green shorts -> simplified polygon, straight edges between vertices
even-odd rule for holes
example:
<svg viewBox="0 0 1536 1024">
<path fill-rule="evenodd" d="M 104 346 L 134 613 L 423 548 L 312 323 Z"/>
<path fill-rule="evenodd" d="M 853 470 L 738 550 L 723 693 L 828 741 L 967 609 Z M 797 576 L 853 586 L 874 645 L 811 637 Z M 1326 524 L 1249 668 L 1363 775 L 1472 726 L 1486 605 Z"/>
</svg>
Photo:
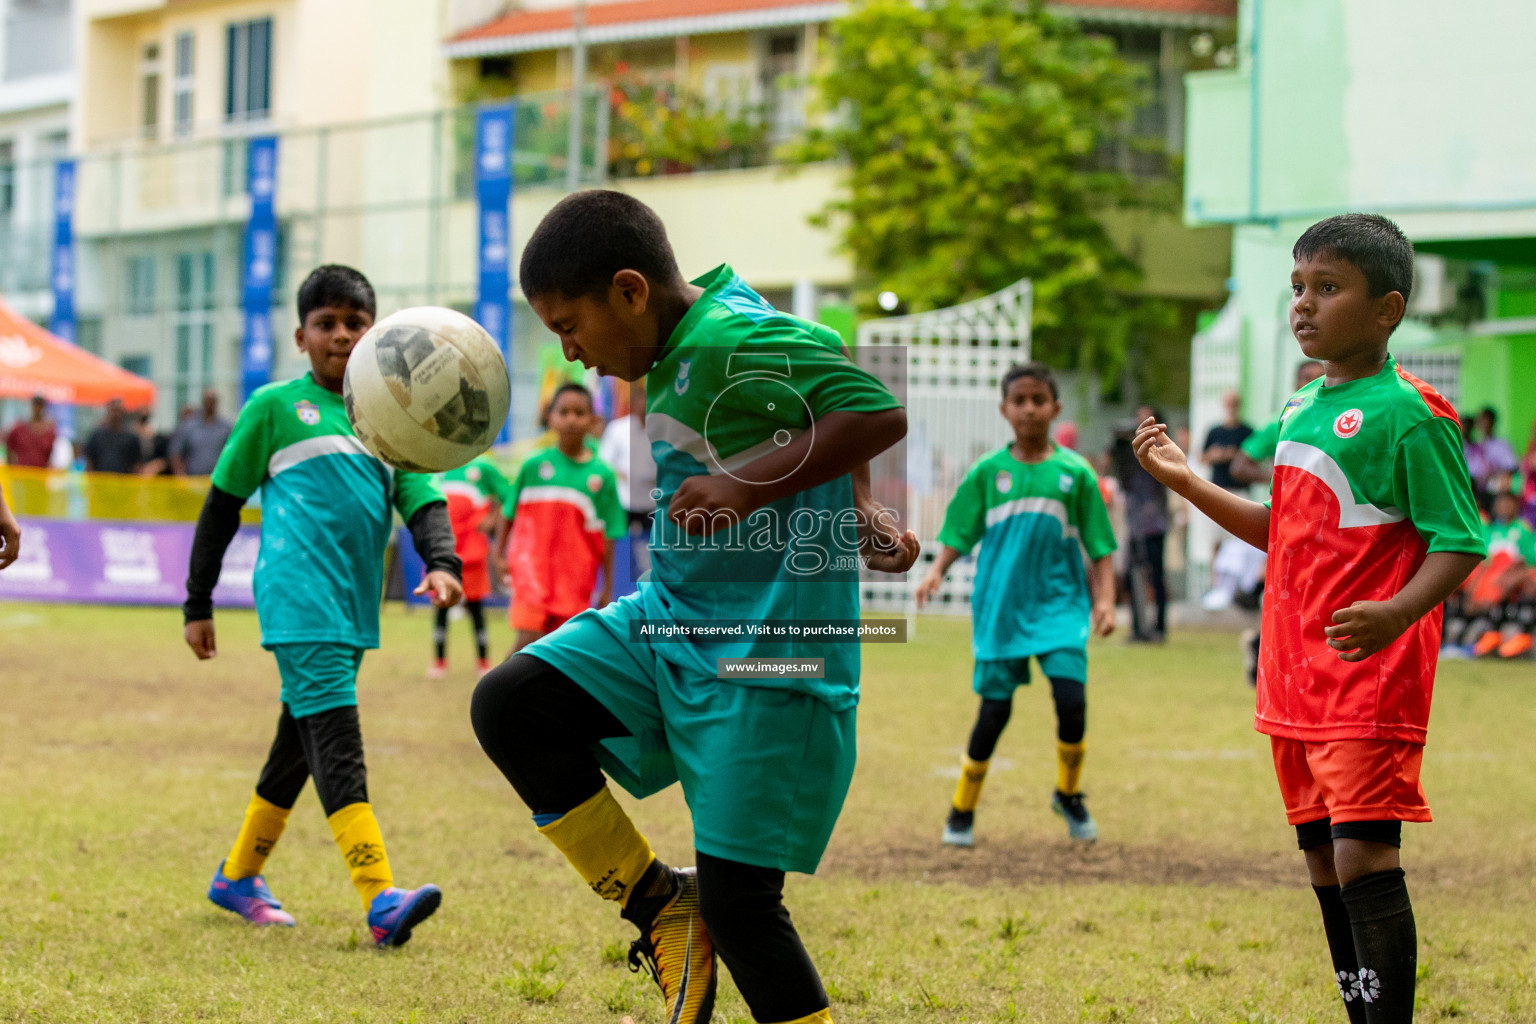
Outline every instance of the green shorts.
<svg viewBox="0 0 1536 1024">
<path fill-rule="evenodd" d="M 583 612 L 558 630 L 522 650 L 566 674 L 613 713 L 632 733 L 593 746 L 605 772 L 638 799 L 680 781 L 693 819 L 695 848 L 713 856 L 785 871 L 814 872 L 829 841 L 852 778 L 856 755 L 854 707 L 837 713 L 815 697 L 787 690 L 748 686 L 688 672 L 658 656 L 651 643 L 629 641 L 629 620 L 642 614 L 638 602 L 625 597 L 599 610 Z"/>
<path fill-rule="evenodd" d="M 277 661 L 282 682 L 281 701 L 288 706 L 290 715 L 295 718 L 302 718 L 335 708 L 356 705 L 356 679 L 365 651 L 361 648 L 329 643 L 275 644 L 270 648 Z"/>
<path fill-rule="evenodd" d="M 1029 657 L 976 661 L 973 676 L 973 688 L 983 699 L 1010 700 L 1016 687 L 1030 684 Z M 1087 657 L 1085 648 L 1075 647 L 1044 652 L 1033 656 L 1038 662 L 1041 672 L 1048 677 L 1062 677 L 1085 683 L 1087 679 Z"/>
</svg>

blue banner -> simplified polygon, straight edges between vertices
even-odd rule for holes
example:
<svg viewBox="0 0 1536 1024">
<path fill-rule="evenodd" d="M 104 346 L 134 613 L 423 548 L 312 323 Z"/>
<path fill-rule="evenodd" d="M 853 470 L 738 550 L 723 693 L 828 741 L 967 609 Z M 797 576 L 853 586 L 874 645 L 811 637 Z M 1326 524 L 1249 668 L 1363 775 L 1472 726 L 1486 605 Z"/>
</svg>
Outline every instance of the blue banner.
<svg viewBox="0 0 1536 1024">
<path fill-rule="evenodd" d="M 243 304 L 244 318 L 241 364 L 242 398 L 248 398 L 255 390 L 269 382 L 273 351 L 270 313 L 277 254 L 277 225 L 275 210 L 278 141 L 276 137 L 255 137 L 248 141 L 248 193 L 250 201 L 250 216 L 245 239 Z"/>
<path fill-rule="evenodd" d="M 76 162 L 72 160 L 60 160 L 56 165 L 54 211 L 55 223 L 51 281 L 54 301 L 54 310 L 49 329 L 57 336 L 72 343 L 75 339 L 75 316 L 74 301 L 76 274 L 72 224 L 76 189 Z"/>
<path fill-rule="evenodd" d="M 509 368 L 512 364 L 511 349 L 511 227 L 510 204 L 513 187 L 512 153 L 514 145 L 516 106 L 514 101 L 481 106 L 477 112 L 475 173 L 479 235 L 478 258 L 478 298 L 474 317 L 499 345 Z M 498 438 L 498 444 L 511 441 L 510 415 Z"/>
</svg>

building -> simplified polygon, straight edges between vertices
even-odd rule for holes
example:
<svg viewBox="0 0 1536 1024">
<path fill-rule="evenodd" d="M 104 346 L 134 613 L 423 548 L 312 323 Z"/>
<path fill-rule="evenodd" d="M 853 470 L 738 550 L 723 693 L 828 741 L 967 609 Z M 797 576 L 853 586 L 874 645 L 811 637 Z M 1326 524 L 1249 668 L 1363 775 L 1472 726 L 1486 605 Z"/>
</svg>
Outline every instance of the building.
<svg viewBox="0 0 1536 1024">
<path fill-rule="evenodd" d="M 19 313 L 45 321 L 52 312 L 49 272 L 53 229 L 52 206 L 55 162 L 70 153 L 70 106 L 75 94 L 69 0 L 0 0 L 0 291 Z"/>
<path fill-rule="evenodd" d="M 248 142 L 257 135 L 278 137 L 276 278 L 271 299 L 276 378 L 304 367 L 292 344 L 292 290 L 308 268 L 323 262 L 356 263 L 375 281 L 382 312 L 425 302 L 470 309 L 477 289 L 473 151 L 476 104 L 516 100 L 511 256 L 571 181 L 630 189 L 666 219 L 685 273 L 698 273 L 724 258 L 774 302 L 813 317 L 844 300 L 853 272 L 834 235 L 808 219 L 837 194 L 838 168 L 812 165 L 791 176 L 774 164 L 773 143 L 798 129 L 807 111 L 804 83 L 843 4 L 803 0 L 620 0 L 583 6 L 585 64 L 575 171 L 569 167 L 576 8 L 532 0 L 515 13 L 490 0 L 79 0 L 73 8 L 72 48 L 81 56 L 78 99 L 70 119 L 77 158 L 78 338 L 84 346 L 158 382 L 162 422 L 209 385 L 234 405 L 239 393 Z M 1234 35 L 1235 0 L 1073 0 L 1062 8 L 1118 42 L 1123 55 L 1146 66 L 1155 89 L 1132 132 L 1182 150 L 1183 70 L 1212 64 Z M 1192 331 L 1195 310 L 1220 304 L 1227 276 L 1228 228 L 1186 229 L 1176 218 L 1122 215 L 1109 224 L 1118 241 L 1148 268 L 1144 289 L 1182 302 Z M 624 100 L 656 109 L 669 103 L 735 129 L 750 108 L 753 130 L 703 161 L 644 131 L 626 111 Z M 514 410 L 532 410 L 546 336 L 525 307 L 514 316 Z M 1166 174 L 1128 146 L 1104 155 L 1139 173 Z M 533 416 L 514 413 L 518 434 L 533 431 Z"/>
<path fill-rule="evenodd" d="M 1261 420 L 1284 402 L 1299 354 L 1286 321 L 1292 243 L 1308 225 L 1330 214 L 1357 210 L 1388 215 L 1413 239 L 1419 258 L 1409 320 L 1397 330 L 1393 350 L 1465 411 L 1491 405 L 1500 412 L 1501 433 L 1522 448 L 1536 418 L 1536 137 L 1509 122 L 1509 97 L 1526 94 L 1536 82 L 1529 57 L 1536 38 L 1536 11 L 1522 0 L 1493 0 L 1457 7 L 1452 17 L 1433 0 L 1242 0 L 1238 67 L 1188 75 L 1188 139 L 1184 218 L 1189 225 L 1233 225 L 1231 330 L 1212 344 L 1236 351 L 1229 371 L 1210 376 L 1203 400 L 1225 385 L 1241 387 L 1253 418 Z"/>
</svg>

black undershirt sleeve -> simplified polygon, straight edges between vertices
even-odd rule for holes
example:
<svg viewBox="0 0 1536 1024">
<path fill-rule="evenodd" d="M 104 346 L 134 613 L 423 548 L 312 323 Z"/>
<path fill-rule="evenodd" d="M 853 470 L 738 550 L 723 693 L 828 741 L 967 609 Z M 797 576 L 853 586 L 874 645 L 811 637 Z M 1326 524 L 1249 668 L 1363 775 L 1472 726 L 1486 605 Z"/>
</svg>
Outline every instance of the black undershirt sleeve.
<svg viewBox="0 0 1536 1024">
<path fill-rule="evenodd" d="M 462 561 L 455 553 L 455 542 L 446 503 L 442 501 L 434 501 L 423 506 L 414 513 L 407 524 L 415 547 L 425 566 L 425 572 L 442 571 L 450 573 L 457 579 L 462 579 L 463 568 Z"/>
<path fill-rule="evenodd" d="M 223 558 L 240 525 L 240 511 L 246 501 L 211 485 L 197 523 L 193 542 L 186 588 L 187 597 L 183 607 L 185 623 L 211 619 L 213 610 L 212 593 L 221 572 Z"/>
</svg>

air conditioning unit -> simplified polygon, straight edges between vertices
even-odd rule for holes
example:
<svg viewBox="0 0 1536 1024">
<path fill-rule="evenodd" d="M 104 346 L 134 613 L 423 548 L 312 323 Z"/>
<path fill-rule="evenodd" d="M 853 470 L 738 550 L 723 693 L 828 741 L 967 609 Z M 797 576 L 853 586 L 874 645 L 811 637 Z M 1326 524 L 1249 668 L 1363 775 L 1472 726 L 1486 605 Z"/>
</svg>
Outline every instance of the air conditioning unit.
<svg viewBox="0 0 1536 1024">
<path fill-rule="evenodd" d="M 1414 282 L 1407 312 L 1413 315 L 1433 316 L 1447 312 L 1455 303 L 1455 289 L 1447 274 L 1447 262 L 1444 257 L 1436 254 L 1423 253 L 1414 255 Z"/>
</svg>

